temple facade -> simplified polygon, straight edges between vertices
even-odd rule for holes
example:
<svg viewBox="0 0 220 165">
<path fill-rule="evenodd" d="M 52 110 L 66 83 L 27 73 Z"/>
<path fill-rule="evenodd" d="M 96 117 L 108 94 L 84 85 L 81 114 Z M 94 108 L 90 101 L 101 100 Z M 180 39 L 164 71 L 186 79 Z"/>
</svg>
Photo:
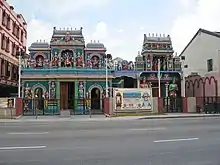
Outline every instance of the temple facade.
<svg viewBox="0 0 220 165">
<path fill-rule="evenodd" d="M 106 79 L 106 68 L 107 66 L 108 87 L 113 88 L 153 88 L 153 97 L 158 97 L 158 78 L 160 78 L 161 86 L 161 97 L 165 97 L 169 95 L 169 84 L 177 84 L 176 94 L 180 97 L 181 79 L 181 62 L 179 57 L 173 57 L 173 50 L 171 40 L 169 36 L 148 36 L 144 35 L 143 49 L 138 54 L 134 61 L 127 61 L 120 58 L 113 58 L 111 54 L 107 54 L 107 50 L 104 44 L 95 41 L 85 44 L 83 33 L 83 27 L 78 30 L 69 29 L 59 30 L 54 27 L 52 37 L 50 43 L 39 41 L 31 44 L 29 48 L 29 55 L 22 58 L 21 84 L 22 86 L 21 92 L 24 99 L 24 111 L 32 111 L 35 109 L 44 109 L 44 113 L 51 114 L 59 114 L 61 110 L 67 110 L 72 109 L 75 113 L 84 114 L 89 109 L 102 110 L 104 105 L 103 98 L 105 97 Z M 108 91 L 111 98 L 111 93 L 110 90 Z"/>
</svg>

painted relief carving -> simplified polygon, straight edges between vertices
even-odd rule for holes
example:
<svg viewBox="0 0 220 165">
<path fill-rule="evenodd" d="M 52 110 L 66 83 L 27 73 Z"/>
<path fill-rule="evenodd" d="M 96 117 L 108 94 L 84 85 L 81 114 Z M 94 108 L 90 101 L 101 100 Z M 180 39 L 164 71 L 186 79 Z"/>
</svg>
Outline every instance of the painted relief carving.
<svg viewBox="0 0 220 165">
<path fill-rule="evenodd" d="M 176 81 L 174 77 L 172 83 L 169 84 L 169 96 L 173 98 L 176 98 L 178 89 L 178 84 L 177 86 Z"/>
<path fill-rule="evenodd" d="M 83 67 L 83 56 L 79 51 L 76 58 L 76 66 L 79 67 Z"/>
<path fill-rule="evenodd" d="M 86 65 L 88 68 L 92 68 L 92 63 L 90 57 L 91 56 L 88 56 Z"/>
<path fill-rule="evenodd" d="M 146 63 L 147 69 L 151 69 L 152 68 L 151 63 L 151 59 L 149 54 L 147 57 Z"/>
<path fill-rule="evenodd" d="M 79 81 L 78 86 L 78 95 L 79 99 L 83 99 L 84 97 L 84 82 L 83 81 Z"/>
<path fill-rule="evenodd" d="M 73 53 L 71 50 L 66 50 L 62 52 L 61 55 L 61 67 L 73 67 L 74 64 Z"/>
<path fill-rule="evenodd" d="M 122 60 L 122 70 L 128 70 L 128 61 L 124 60 L 123 62 Z"/>
<path fill-rule="evenodd" d="M 70 33 L 68 32 L 67 31 L 65 38 L 64 37 L 65 41 L 65 42 L 69 42 L 71 39 Z"/>
<path fill-rule="evenodd" d="M 147 81 L 146 77 L 143 77 L 140 81 L 140 88 L 149 88 L 149 85 Z"/>
<path fill-rule="evenodd" d="M 132 61 L 131 60 L 128 64 L 128 70 L 134 70 L 134 65 Z"/>
<path fill-rule="evenodd" d="M 57 52 L 55 52 L 53 57 L 52 60 L 52 66 L 54 67 L 58 67 L 59 65 L 59 58 L 57 54 Z"/>
<path fill-rule="evenodd" d="M 93 56 L 92 59 L 92 67 L 95 69 L 99 69 L 99 64 L 100 60 L 98 56 Z"/>
<path fill-rule="evenodd" d="M 122 70 L 122 63 L 119 61 L 117 66 L 117 70 Z"/>
<path fill-rule="evenodd" d="M 56 97 L 56 82 L 55 81 L 51 81 L 50 84 L 50 97 L 51 99 L 55 99 Z"/>
<path fill-rule="evenodd" d="M 42 55 L 38 55 L 35 59 L 35 67 L 38 68 L 42 68 L 44 64 L 44 57 Z"/>
<path fill-rule="evenodd" d="M 153 64 L 153 70 L 156 71 L 158 70 L 158 60 L 156 59 L 154 59 Z"/>
<path fill-rule="evenodd" d="M 31 99 L 32 98 L 32 94 L 31 89 L 27 83 L 26 86 L 24 88 L 24 98 Z"/>
</svg>

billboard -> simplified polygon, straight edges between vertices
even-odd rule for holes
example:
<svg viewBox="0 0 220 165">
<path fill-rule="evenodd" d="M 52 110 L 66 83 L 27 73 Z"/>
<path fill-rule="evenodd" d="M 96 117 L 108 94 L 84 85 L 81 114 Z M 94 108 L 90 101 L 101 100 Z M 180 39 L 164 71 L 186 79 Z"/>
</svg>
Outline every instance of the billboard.
<svg viewBox="0 0 220 165">
<path fill-rule="evenodd" d="M 0 98 L 0 109 L 11 108 L 15 108 L 15 98 Z"/>
<path fill-rule="evenodd" d="M 153 103 L 152 92 L 152 88 L 133 88 L 129 89 L 125 88 L 114 88 L 115 109 L 118 110 L 144 110 L 153 111 Z"/>
</svg>

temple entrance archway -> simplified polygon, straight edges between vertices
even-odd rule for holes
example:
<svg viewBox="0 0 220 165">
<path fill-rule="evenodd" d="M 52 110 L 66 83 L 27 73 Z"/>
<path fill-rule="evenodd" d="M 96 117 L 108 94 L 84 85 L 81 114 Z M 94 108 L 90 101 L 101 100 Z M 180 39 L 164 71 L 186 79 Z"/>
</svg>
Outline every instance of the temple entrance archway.
<svg viewBox="0 0 220 165">
<path fill-rule="evenodd" d="M 94 110 L 100 110 L 101 108 L 101 92 L 99 88 L 93 88 L 91 91 L 91 109 Z"/>
</svg>

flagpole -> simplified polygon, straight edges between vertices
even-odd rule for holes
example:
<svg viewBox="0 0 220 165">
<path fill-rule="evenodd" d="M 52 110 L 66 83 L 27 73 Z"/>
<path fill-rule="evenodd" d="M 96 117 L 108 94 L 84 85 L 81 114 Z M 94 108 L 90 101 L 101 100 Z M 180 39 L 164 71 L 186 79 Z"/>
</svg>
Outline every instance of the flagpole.
<svg viewBox="0 0 220 165">
<path fill-rule="evenodd" d="M 19 61 L 18 65 L 19 69 L 18 74 L 18 96 L 20 99 L 21 95 L 21 54 L 19 54 Z"/>
<path fill-rule="evenodd" d="M 106 78 L 106 98 L 110 97 L 108 95 L 108 64 L 107 55 L 106 57 L 106 61 L 105 59 L 106 65 L 105 63 L 106 67 L 105 69 L 106 71 L 106 76 L 105 74 Z"/>
<path fill-rule="evenodd" d="M 160 68 L 160 59 L 158 59 L 158 93 L 159 99 L 161 96 L 161 81 Z"/>
</svg>

